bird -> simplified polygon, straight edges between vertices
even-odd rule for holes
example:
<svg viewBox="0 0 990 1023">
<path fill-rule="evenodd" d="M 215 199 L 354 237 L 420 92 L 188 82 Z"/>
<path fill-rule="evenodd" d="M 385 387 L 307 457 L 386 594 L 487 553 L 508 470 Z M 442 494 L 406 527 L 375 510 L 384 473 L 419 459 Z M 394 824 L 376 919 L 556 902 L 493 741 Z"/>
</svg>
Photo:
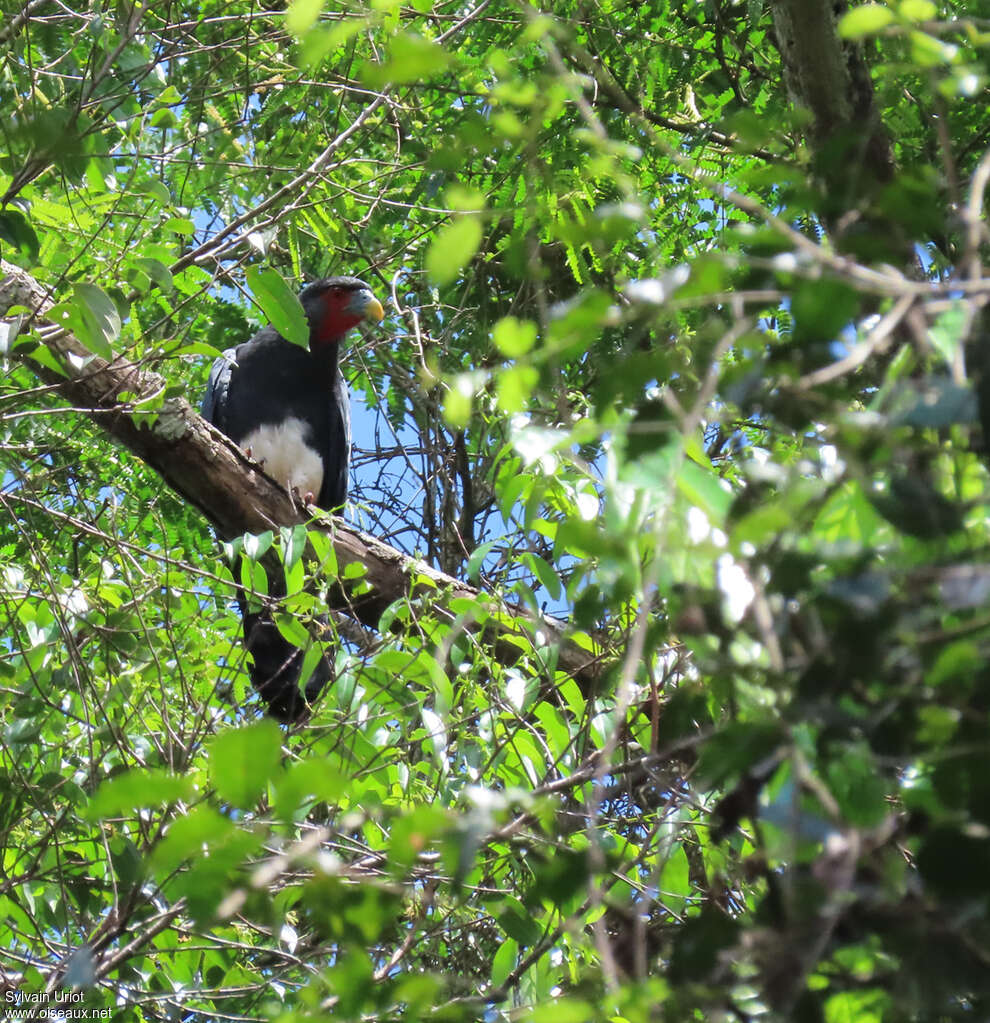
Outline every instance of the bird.
<svg viewBox="0 0 990 1023">
<path fill-rule="evenodd" d="M 382 322 L 384 309 L 367 284 L 354 276 L 333 276 L 308 283 L 298 295 L 309 326 L 309 349 L 291 343 L 269 324 L 247 341 L 223 352 L 212 364 L 200 414 L 262 466 L 265 472 L 306 503 L 331 512 L 340 512 L 347 498 L 351 442 L 349 395 L 339 365 L 340 347 L 346 333 L 363 321 Z M 239 590 L 237 598 L 243 622 L 244 643 L 254 662 L 248 666 L 251 679 L 272 716 L 287 723 L 300 720 L 332 674 L 326 656 L 320 658 L 302 693 L 298 685 L 304 652 L 290 644 L 279 631 L 268 608 L 250 612 L 244 594 Z M 269 598 L 285 597 L 284 577 L 269 574 Z"/>
</svg>

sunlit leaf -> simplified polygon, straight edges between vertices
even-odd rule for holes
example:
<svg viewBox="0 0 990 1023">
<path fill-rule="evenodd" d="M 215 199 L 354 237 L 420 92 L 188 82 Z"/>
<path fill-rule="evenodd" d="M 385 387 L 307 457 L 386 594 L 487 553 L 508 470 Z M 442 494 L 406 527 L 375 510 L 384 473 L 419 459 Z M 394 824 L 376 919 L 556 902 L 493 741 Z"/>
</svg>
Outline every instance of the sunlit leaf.
<svg viewBox="0 0 990 1023">
<path fill-rule="evenodd" d="M 303 36 L 316 22 L 324 8 L 324 0 L 291 0 L 285 15 L 285 26 L 287 31 L 297 37 Z"/>
<path fill-rule="evenodd" d="M 528 321 L 521 321 L 514 317 L 505 317 L 496 323 L 493 332 L 493 339 L 500 352 L 507 357 L 516 358 L 528 352 L 535 344 L 537 333 L 536 324 Z"/>
<path fill-rule="evenodd" d="M 844 14 L 839 22 L 839 33 L 846 38 L 858 38 L 878 32 L 894 21 L 894 12 L 889 8 L 881 4 L 869 3 L 851 9 Z"/>
<path fill-rule="evenodd" d="M 462 215 L 440 230 L 431 243 L 426 256 L 426 270 L 432 280 L 438 285 L 445 285 L 454 280 L 479 249 L 482 238 L 482 228 L 480 218 L 470 215 Z"/>
<path fill-rule="evenodd" d="M 272 778 L 281 756 L 281 733 L 274 721 L 266 720 L 245 727 L 229 729 L 222 732 L 211 741 L 209 748 L 209 769 L 211 779 L 220 797 L 239 807 L 248 807 L 254 802 Z"/>
<path fill-rule="evenodd" d="M 538 372 L 535 368 L 526 366 L 514 366 L 501 371 L 498 375 L 496 382 L 496 390 L 500 408 L 507 413 L 512 413 L 522 411 L 528 403 L 539 378 Z"/>
<path fill-rule="evenodd" d="M 96 819 L 130 814 L 139 809 L 187 798 L 193 793 L 191 779 L 156 770 L 134 769 L 101 785 L 87 808 L 87 816 L 91 819 Z"/>
<path fill-rule="evenodd" d="M 450 58 L 440 45 L 418 34 L 404 32 L 394 37 L 390 43 L 387 60 L 383 63 L 372 64 L 365 68 L 363 75 L 365 82 L 372 87 L 381 87 L 387 83 L 396 84 L 411 83 L 429 79 L 446 69 Z"/>
<path fill-rule="evenodd" d="M 309 326 L 299 300 L 283 279 L 275 270 L 268 268 L 249 267 L 245 274 L 254 299 L 262 309 L 269 321 L 282 336 L 293 343 L 305 348 L 309 343 Z"/>
</svg>

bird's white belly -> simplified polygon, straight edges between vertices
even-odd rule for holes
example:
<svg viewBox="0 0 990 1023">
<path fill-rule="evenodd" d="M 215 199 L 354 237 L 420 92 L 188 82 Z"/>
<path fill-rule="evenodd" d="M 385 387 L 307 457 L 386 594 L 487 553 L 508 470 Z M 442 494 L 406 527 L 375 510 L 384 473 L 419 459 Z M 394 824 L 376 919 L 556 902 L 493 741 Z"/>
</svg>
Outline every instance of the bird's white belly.
<svg viewBox="0 0 990 1023">
<path fill-rule="evenodd" d="M 306 441 L 308 430 L 306 424 L 298 418 L 291 417 L 278 425 L 262 425 L 241 440 L 240 445 L 245 451 L 250 450 L 251 458 L 263 464 L 264 471 L 288 489 L 296 488 L 301 496 L 312 495 L 317 498 L 322 487 L 323 465 L 318 453 Z"/>
</svg>

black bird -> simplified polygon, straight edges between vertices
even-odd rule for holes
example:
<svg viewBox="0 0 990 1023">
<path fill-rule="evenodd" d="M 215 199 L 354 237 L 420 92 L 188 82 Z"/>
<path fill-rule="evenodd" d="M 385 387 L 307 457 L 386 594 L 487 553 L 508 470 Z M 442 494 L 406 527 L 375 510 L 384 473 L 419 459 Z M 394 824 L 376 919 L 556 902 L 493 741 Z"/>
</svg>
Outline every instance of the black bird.
<svg viewBox="0 0 990 1023">
<path fill-rule="evenodd" d="M 269 325 L 250 340 L 224 352 L 213 364 L 201 408 L 202 415 L 259 462 L 267 473 L 308 502 L 330 511 L 339 510 L 346 501 L 351 443 L 348 390 L 339 369 L 339 346 L 346 333 L 363 320 L 382 321 L 385 312 L 365 282 L 347 276 L 321 279 L 306 286 L 298 295 L 310 326 L 309 350 L 288 341 Z M 285 721 L 297 720 L 330 678 L 330 665 L 322 657 L 308 682 L 304 697 L 297 686 L 304 653 L 287 642 L 277 628 L 268 609 L 251 613 L 242 594 L 237 597 L 243 620 L 245 645 L 253 657 L 250 676 L 273 716 Z M 269 597 L 284 597 L 284 578 L 269 578 Z"/>
</svg>

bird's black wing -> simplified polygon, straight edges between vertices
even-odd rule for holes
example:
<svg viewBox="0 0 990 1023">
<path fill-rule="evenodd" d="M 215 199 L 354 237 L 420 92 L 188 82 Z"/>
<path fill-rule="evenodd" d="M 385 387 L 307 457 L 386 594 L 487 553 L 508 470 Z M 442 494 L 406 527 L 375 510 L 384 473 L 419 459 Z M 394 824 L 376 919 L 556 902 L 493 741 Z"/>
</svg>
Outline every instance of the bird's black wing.
<svg viewBox="0 0 990 1023">
<path fill-rule="evenodd" d="M 347 385 L 338 369 L 334 381 L 330 406 L 329 428 L 326 448 L 322 453 L 324 468 L 324 478 L 317 504 L 324 509 L 340 512 L 346 501 L 349 483 L 349 468 L 352 445 L 349 395 Z"/>
<path fill-rule="evenodd" d="M 201 404 L 201 415 L 224 432 L 224 418 L 232 371 L 236 365 L 236 347 L 223 352 L 213 363 L 209 376 L 206 389 Z"/>
</svg>

